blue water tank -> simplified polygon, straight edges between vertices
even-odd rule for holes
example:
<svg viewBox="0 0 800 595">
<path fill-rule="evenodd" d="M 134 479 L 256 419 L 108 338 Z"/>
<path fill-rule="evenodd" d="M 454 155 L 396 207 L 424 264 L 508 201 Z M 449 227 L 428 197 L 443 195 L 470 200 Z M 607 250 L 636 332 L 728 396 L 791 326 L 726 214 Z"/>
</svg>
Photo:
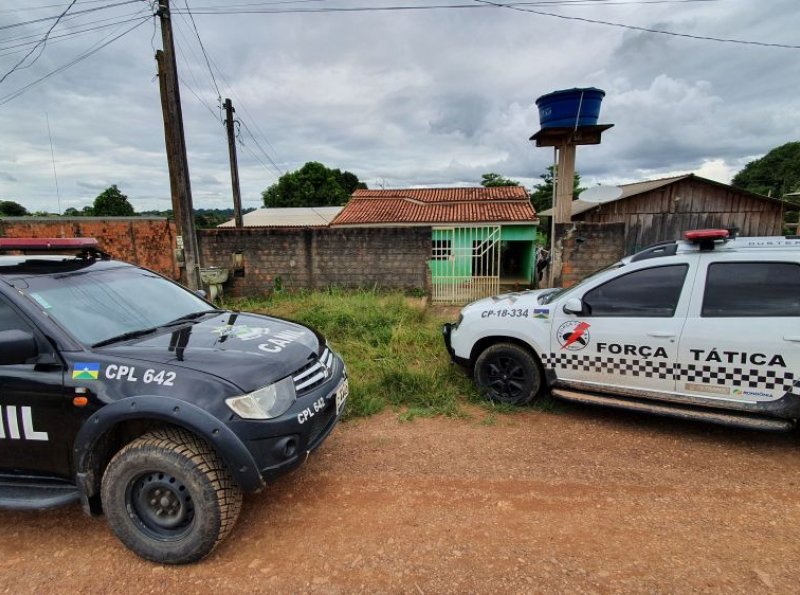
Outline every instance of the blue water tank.
<svg viewBox="0 0 800 595">
<path fill-rule="evenodd" d="M 605 93 L 602 89 L 591 88 L 577 88 L 555 91 L 539 97 L 535 102 L 538 108 L 541 128 L 571 127 L 596 125 L 599 117 L 600 107 Z"/>
</svg>

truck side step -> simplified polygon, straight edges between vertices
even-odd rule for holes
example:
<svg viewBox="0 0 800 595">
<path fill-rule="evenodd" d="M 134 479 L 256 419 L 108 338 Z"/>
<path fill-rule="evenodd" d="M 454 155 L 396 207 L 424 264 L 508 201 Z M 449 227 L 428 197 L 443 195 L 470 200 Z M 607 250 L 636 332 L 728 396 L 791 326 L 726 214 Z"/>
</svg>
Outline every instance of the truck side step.
<svg viewBox="0 0 800 595">
<path fill-rule="evenodd" d="M 23 477 L 0 475 L 0 508 L 19 510 L 42 510 L 58 507 L 80 501 L 77 486 L 56 478 L 28 476 Z"/>
<path fill-rule="evenodd" d="M 677 405 L 651 401 L 634 400 L 629 398 L 568 390 L 560 388 L 554 388 L 551 392 L 555 396 L 566 400 L 589 405 L 598 405 L 682 419 L 702 421 L 715 424 L 765 431 L 781 432 L 790 430 L 795 426 L 794 421 L 753 415 L 724 412 L 707 408 L 699 408 L 686 405 Z"/>
</svg>

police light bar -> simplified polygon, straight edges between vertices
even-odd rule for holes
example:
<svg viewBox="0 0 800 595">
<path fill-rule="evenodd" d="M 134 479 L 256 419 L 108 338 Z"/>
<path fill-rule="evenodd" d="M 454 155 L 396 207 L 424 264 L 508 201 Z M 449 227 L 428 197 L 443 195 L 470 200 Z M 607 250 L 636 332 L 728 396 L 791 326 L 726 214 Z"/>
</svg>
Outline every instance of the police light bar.
<svg viewBox="0 0 800 595">
<path fill-rule="evenodd" d="M 685 240 L 693 242 L 725 240 L 730 236 L 730 232 L 726 229 L 702 229 L 698 230 L 693 230 L 684 232 L 684 236 Z"/>
<path fill-rule="evenodd" d="M 67 250 L 71 251 L 76 250 L 99 250 L 96 238 L 0 238 L 0 250 L 39 251 Z"/>
</svg>

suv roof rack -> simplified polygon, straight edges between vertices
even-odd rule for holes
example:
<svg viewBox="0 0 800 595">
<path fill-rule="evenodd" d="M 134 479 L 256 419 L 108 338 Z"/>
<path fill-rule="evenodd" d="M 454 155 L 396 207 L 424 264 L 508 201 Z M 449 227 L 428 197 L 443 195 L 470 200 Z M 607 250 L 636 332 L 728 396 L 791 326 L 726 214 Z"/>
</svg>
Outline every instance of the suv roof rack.
<svg viewBox="0 0 800 595">
<path fill-rule="evenodd" d="M 27 254 L 33 253 L 50 254 L 75 254 L 76 257 L 84 259 L 107 260 L 111 258 L 109 254 L 101 250 L 98 246 L 98 241 L 94 238 L 0 238 L 0 252 L 12 251 Z"/>
<path fill-rule="evenodd" d="M 666 256 L 671 256 L 677 254 L 678 245 L 676 240 L 669 240 L 654 244 L 634 254 L 631 258 L 631 262 L 636 262 L 648 259 Z"/>
</svg>

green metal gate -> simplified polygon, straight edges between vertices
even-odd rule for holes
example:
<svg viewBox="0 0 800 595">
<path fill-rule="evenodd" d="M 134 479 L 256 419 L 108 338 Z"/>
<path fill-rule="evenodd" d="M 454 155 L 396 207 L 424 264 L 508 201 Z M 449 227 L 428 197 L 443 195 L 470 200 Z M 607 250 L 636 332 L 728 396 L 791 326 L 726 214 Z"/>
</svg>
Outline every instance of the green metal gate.
<svg viewBox="0 0 800 595">
<path fill-rule="evenodd" d="M 482 226 L 480 227 L 442 227 L 433 229 L 432 251 L 430 265 L 432 277 L 432 302 L 437 303 L 460 304 L 498 293 L 499 287 L 501 226 Z"/>
</svg>

